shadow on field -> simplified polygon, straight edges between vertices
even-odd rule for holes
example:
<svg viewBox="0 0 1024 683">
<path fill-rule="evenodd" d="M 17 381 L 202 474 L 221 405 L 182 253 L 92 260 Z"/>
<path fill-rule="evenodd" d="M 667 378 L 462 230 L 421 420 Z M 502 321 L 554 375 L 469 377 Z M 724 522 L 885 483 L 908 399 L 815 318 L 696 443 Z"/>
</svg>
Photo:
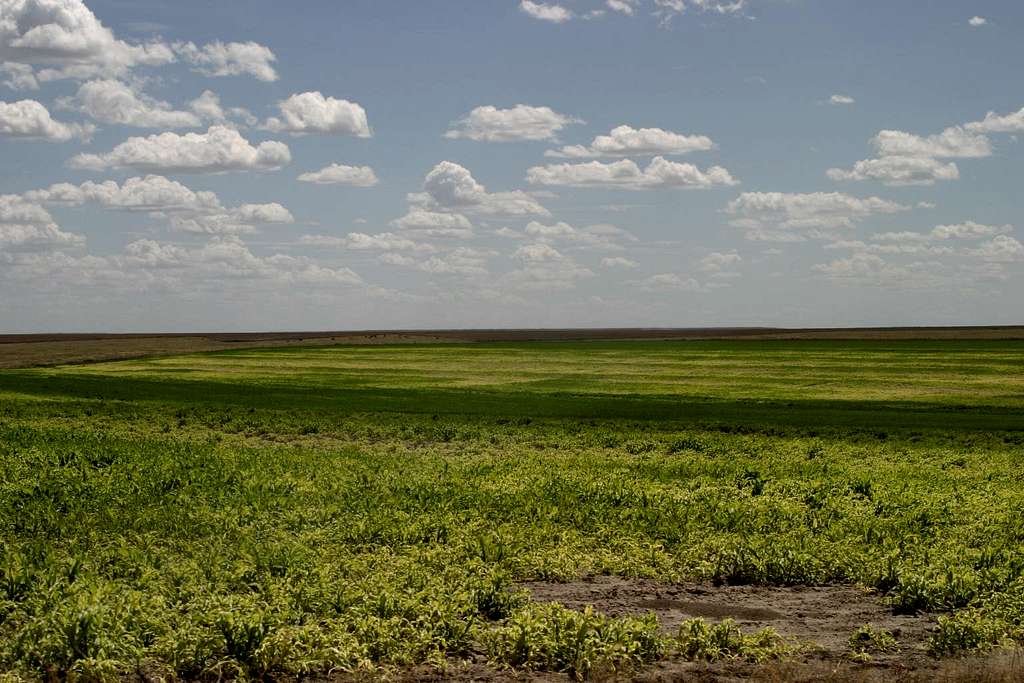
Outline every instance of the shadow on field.
<svg viewBox="0 0 1024 683">
<path fill-rule="evenodd" d="M 492 392 L 473 390 L 352 388 L 220 382 L 205 380 L 170 380 L 66 374 L 45 375 L 38 372 L 10 370 L 0 373 L 0 390 L 31 396 L 204 405 L 235 406 L 276 410 L 321 411 L 334 414 L 383 413 L 500 416 L 508 417 L 647 420 L 708 425 L 751 426 L 778 425 L 805 428 L 834 427 L 879 430 L 1024 430 L 1024 414 L 1019 409 L 988 406 L 964 406 L 910 401 L 766 400 L 732 400 L 707 398 L 637 395 Z"/>
</svg>

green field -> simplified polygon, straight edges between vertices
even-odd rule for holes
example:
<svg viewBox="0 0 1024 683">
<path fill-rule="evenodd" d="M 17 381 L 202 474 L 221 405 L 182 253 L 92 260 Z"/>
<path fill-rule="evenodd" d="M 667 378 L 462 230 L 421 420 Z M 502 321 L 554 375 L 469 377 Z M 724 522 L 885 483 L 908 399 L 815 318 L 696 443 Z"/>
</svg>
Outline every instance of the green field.
<svg viewBox="0 0 1024 683">
<path fill-rule="evenodd" d="M 799 656 L 803 646 L 772 635 L 692 621 L 667 634 L 652 617 L 612 618 L 531 602 L 516 583 L 604 575 L 733 585 L 851 585 L 874 589 L 894 611 L 940 613 L 927 645 L 932 656 L 946 657 L 1024 641 L 1024 342 L 736 341 L 349 346 L 250 350 L 0 372 L 0 669 L 20 678 L 157 676 L 182 678 L 323 676 L 340 672 L 374 672 L 474 658 L 490 667 L 563 671 L 579 677 L 666 660 L 761 660 Z"/>
</svg>

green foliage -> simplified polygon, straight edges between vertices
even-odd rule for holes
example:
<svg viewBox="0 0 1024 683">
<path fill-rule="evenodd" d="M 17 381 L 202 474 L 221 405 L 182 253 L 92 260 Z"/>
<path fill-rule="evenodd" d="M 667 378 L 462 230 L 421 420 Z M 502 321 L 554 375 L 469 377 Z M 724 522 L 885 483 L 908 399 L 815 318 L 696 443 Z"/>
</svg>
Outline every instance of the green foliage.
<svg viewBox="0 0 1024 683">
<path fill-rule="evenodd" d="M 121 679 L 145 670 L 165 679 L 298 677 L 426 664 L 485 653 L 500 665 L 565 671 L 583 677 L 635 667 L 663 657 L 761 660 L 787 651 L 776 635 L 743 635 L 732 625 L 689 622 L 674 636 L 659 636 L 651 619 L 616 619 L 528 602 L 516 582 L 604 574 L 736 584 L 856 584 L 876 589 L 898 611 L 943 611 L 930 647 L 938 656 L 1024 641 L 1024 489 L 1019 408 L 1022 350 L 1016 345 L 851 345 L 626 344 L 357 347 L 252 351 L 0 373 L 0 670 L 25 678 Z"/>
<path fill-rule="evenodd" d="M 701 619 L 688 620 L 680 625 L 674 643 L 677 652 L 685 659 L 713 661 L 728 660 L 744 660 L 750 662 L 762 662 L 785 655 L 790 649 L 779 635 L 772 629 L 766 628 L 753 635 L 744 635 L 732 620 L 726 620 L 711 626 Z"/>
<path fill-rule="evenodd" d="M 658 634 L 658 625 L 655 617 L 612 619 L 587 608 L 582 612 L 568 610 L 556 603 L 540 605 L 530 605 L 514 614 L 505 624 L 486 633 L 484 641 L 489 659 L 496 664 L 516 668 L 563 672 L 578 680 L 587 680 L 595 673 L 608 674 L 656 660 L 662 655 L 664 644 Z"/>
<path fill-rule="evenodd" d="M 884 629 L 876 629 L 870 624 L 865 624 L 854 631 L 849 640 L 850 655 L 855 659 L 864 660 L 869 659 L 871 654 L 892 652 L 898 649 L 896 637 L 892 632 Z"/>
</svg>

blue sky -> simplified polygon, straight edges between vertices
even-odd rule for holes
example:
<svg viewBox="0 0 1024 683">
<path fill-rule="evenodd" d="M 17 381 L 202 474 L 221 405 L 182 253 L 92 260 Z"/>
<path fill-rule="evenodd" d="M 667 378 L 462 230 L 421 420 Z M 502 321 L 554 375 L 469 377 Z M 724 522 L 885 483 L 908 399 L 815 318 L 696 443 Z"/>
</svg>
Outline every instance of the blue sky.
<svg viewBox="0 0 1024 683">
<path fill-rule="evenodd" d="M 0 331 L 424 328 L 436 327 L 1020 324 L 1024 269 L 1021 204 L 1024 50 L 1020 45 L 1024 5 L 1012 1 L 907 3 L 762 0 L 363 1 L 302 3 L 81 0 L 0 0 Z"/>
</svg>

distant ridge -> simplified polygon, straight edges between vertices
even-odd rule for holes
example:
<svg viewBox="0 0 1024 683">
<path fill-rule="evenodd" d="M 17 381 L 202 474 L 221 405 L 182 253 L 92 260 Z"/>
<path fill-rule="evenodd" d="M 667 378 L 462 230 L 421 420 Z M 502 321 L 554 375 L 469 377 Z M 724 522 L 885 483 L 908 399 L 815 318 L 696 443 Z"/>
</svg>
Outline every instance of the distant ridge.
<svg viewBox="0 0 1024 683">
<path fill-rule="evenodd" d="M 824 328 L 738 327 L 700 327 L 680 328 L 658 327 L 614 328 L 499 328 L 422 330 L 416 329 L 343 330 L 327 331 L 201 332 L 159 333 L 50 333 L 0 334 L 0 344 L 146 339 L 203 339 L 223 343 L 284 342 L 326 340 L 357 342 L 370 339 L 393 338 L 403 341 L 562 341 L 645 339 L 876 339 L 1024 339 L 1024 325 L 1010 326 L 913 326 L 891 327 Z"/>
</svg>

